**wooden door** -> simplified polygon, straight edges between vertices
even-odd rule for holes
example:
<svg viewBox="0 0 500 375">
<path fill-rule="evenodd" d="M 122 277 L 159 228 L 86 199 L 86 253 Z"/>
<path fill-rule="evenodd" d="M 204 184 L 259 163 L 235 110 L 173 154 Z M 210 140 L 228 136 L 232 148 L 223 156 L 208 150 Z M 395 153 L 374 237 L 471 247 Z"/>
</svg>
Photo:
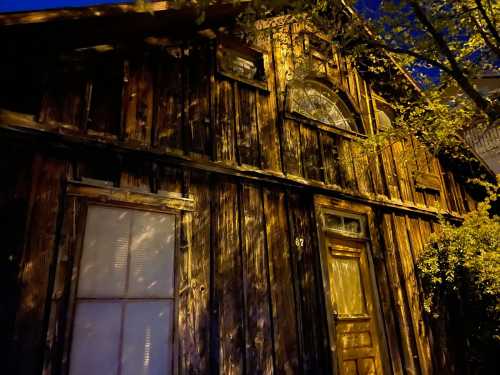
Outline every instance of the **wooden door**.
<svg viewBox="0 0 500 375">
<path fill-rule="evenodd" d="M 328 279 L 332 319 L 333 325 L 332 329 L 335 342 L 338 368 L 341 375 L 383 375 L 380 348 L 380 335 L 377 326 L 377 319 L 374 301 L 375 297 L 370 275 L 370 269 L 367 256 L 366 242 L 361 240 L 339 238 L 328 232 L 325 237 Z"/>
</svg>

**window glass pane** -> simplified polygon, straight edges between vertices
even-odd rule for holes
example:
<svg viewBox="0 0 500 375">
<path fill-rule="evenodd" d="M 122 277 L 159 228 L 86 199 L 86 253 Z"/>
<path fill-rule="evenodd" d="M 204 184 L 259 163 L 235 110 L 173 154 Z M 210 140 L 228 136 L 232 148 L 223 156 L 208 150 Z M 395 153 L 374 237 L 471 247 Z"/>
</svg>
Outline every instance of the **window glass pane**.
<svg viewBox="0 0 500 375">
<path fill-rule="evenodd" d="M 126 304 L 125 312 L 122 357 L 122 368 L 121 375 L 166 375 L 171 373 L 172 325 L 173 305 L 173 301 L 152 301 L 148 302 L 130 302 Z"/>
<path fill-rule="evenodd" d="M 89 206 L 84 240 L 82 257 L 80 265 L 78 289 L 78 297 L 118 297 L 123 296 L 125 289 L 130 225 L 131 211 L 117 208 L 94 206 Z"/>
<path fill-rule="evenodd" d="M 349 217 L 344 217 L 344 230 L 353 233 L 361 233 L 361 225 L 359 220 L 358 219 L 348 218 Z"/>
<path fill-rule="evenodd" d="M 130 268 L 128 294 L 129 297 L 172 297 L 174 286 L 173 268 L 175 241 L 175 216 L 171 215 L 147 212 L 135 211 L 132 226 Z"/>
<path fill-rule="evenodd" d="M 330 265 L 331 283 L 331 287 L 337 308 L 337 312 L 341 315 L 359 315 L 366 313 L 365 306 L 364 297 L 359 264 L 359 258 L 351 257 L 338 257 L 334 256 L 331 260 Z"/>
<path fill-rule="evenodd" d="M 337 215 L 329 214 L 325 214 L 325 224 L 328 229 L 341 230 L 343 230 L 343 226 L 342 217 L 341 217 Z"/>
<path fill-rule="evenodd" d="M 118 359 L 121 317 L 121 304 L 109 302 L 79 302 L 76 307 L 76 311 L 73 332 L 73 340 L 71 349 L 70 370 L 70 375 L 79 375 L 100 374 L 113 375 L 117 374 L 118 368 Z"/>
<path fill-rule="evenodd" d="M 390 129 L 392 126 L 392 122 L 389 116 L 383 111 L 378 110 L 377 113 L 379 121 L 379 125 L 380 129 Z"/>
<path fill-rule="evenodd" d="M 296 113 L 320 122 L 347 130 L 358 131 L 356 124 L 352 115 L 344 102 L 330 89 L 317 82 L 311 81 L 304 81 L 291 83 L 288 88 L 287 98 L 289 105 L 289 110 Z"/>
</svg>

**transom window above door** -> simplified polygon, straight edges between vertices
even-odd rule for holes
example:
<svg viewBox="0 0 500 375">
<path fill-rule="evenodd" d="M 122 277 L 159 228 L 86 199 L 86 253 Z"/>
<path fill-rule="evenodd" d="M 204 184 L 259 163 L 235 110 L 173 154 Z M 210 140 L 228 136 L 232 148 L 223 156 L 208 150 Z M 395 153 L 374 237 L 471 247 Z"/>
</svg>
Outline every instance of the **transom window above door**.
<svg viewBox="0 0 500 375">
<path fill-rule="evenodd" d="M 172 373 L 173 330 L 175 294 L 174 264 L 176 241 L 176 216 L 171 214 L 103 206 L 92 205 L 88 208 L 79 265 L 75 297 L 70 360 L 70 375 L 106 374 L 113 375 L 163 375 Z"/>
<path fill-rule="evenodd" d="M 358 129 L 356 122 L 352 113 L 340 97 L 332 90 L 325 85 L 313 80 L 306 80 L 304 81 L 297 81 L 291 82 L 287 88 L 287 109 L 290 113 L 299 115 L 312 120 L 334 127 L 345 130 L 362 133 L 362 129 Z"/>
<path fill-rule="evenodd" d="M 365 237 L 365 225 L 364 220 L 362 217 L 341 212 L 325 212 L 323 215 L 324 224 L 324 229 L 328 231 L 336 232 L 353 237 Z"/>
</svg>

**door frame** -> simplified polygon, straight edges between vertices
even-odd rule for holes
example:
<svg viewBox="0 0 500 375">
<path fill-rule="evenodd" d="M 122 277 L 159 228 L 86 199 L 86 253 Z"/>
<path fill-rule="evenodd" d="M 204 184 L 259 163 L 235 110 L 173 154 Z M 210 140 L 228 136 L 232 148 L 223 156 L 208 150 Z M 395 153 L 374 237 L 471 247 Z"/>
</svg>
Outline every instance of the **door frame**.
<svg viewBox="0 0 500 375">
<path fill-rule="evenodd" d="M 380 351 L 383 373 L 390 374 L 390 358 L 388 354 L 387 335 L 383 317 L 379 295 L 378 284 L 376 280 L 373 259 L 381 254 L 381 249 L 376 231 L 375 219 L 373 209 L 368 205 L 320 195 L 314 196 L 314 207 L 319 245 L 320 265 L 325 301 L 324 305 L 326 310 L 329 343 L 333 372 L 336 375 L 340 373 L 337 354 L 336 328 L 331 304 L 330 302 L 332 297 L 329 282 L 329 277 L 327 263 L 328 257 L 326 245 L 326 234 L 327 230 L 324 226 L 324 212 L 331 212 L 345 214 L 349 217 L 360 217 L 364 230 L 363 236 L 354 236 L 338 232 L 328 231 L 329 234 L 341 238 L 364 243 L 366 252 L 369 272 L 369 278 L 373 295 L 373 299 L 376 325 L 380 341 Z"/>
</svg>

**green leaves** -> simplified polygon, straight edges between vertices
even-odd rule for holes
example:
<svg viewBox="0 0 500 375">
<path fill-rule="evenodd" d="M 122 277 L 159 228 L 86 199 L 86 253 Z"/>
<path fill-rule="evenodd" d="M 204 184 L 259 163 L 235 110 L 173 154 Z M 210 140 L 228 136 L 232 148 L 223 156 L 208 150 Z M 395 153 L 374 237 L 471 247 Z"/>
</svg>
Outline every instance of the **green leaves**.
<svg viewBox="0 0 500 375">
<path fill-rule="evenodd" d="M 491 203 L 498 199 L 500 191 L 500 175 L 497 175 L 497 184 L 492 184 L 477 180 L 473 182 L 481 184 L 488 193 L 487 199 L 478 205 L 477 210 L 468 214 L 461 226 L 456 226 L 441 220 L 440 231 L 432 235 L 418 263 L 418 268 L 425 296 L 424 308 L 436 319 L 443 313 L 451 314 L 463 328 L 466 340 L 471 344 L 468 355 L 480 366 L 485 366 L 494 359 L 489 356 L 500 346 L 500 217 L 490 214 Z M 452 309 L 458 303 L 459 311 Z"/>
</svg>

